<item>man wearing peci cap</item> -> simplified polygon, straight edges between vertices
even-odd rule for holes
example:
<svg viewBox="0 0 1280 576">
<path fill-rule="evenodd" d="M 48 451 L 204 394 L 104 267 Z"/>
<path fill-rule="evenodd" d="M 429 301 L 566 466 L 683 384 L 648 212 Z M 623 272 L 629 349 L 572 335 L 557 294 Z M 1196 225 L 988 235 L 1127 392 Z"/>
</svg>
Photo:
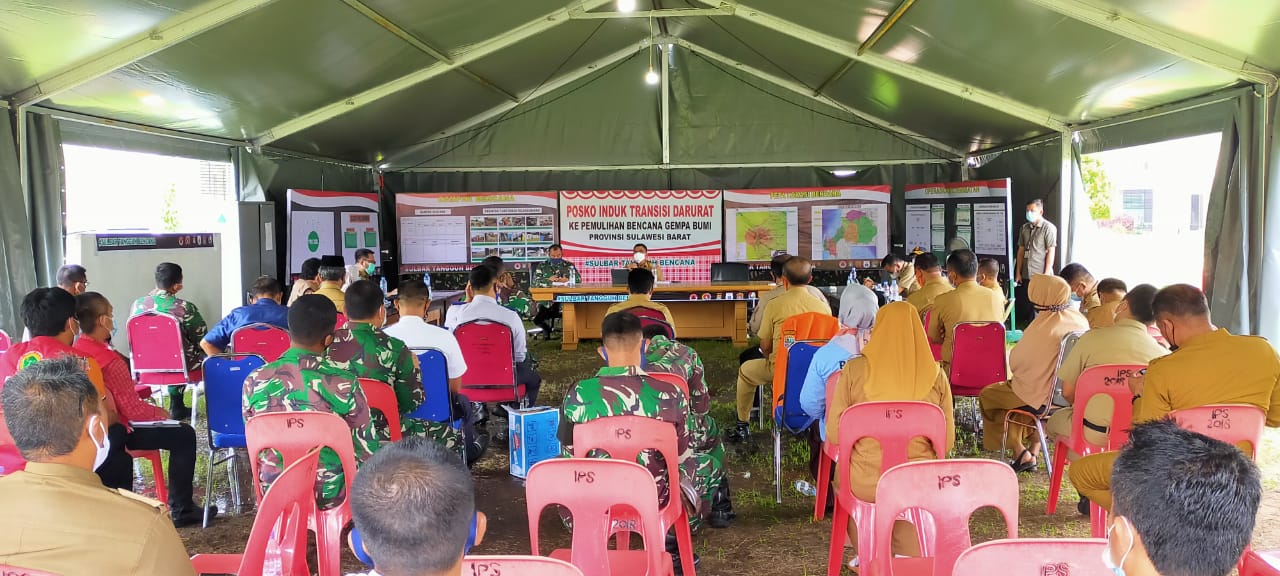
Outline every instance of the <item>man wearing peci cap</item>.
<svg viewBox="0 0 1280 576">
<path fill-rule="evenodd" d="M 346 276 L 345 261 L 342 255 L 321 256 L 319 269 L 320 285 L 313 293 L 326 297 L 334 303 L 338 313 L 345 314 L 345 295 L 343 289 Z"/>
</svg>

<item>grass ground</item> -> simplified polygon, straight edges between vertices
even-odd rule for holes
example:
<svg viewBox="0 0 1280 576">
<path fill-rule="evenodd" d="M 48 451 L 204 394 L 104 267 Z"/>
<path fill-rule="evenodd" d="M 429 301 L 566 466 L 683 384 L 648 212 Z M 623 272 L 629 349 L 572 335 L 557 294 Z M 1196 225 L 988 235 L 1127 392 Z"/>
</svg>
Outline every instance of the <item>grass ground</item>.
<svg viewBox="0 0 1280 576">
<path fill-rule="evenodd" d="M 703 529 L 694 535 L 696 550 L 702 558 L 698 573 L 711 576 L 749 573 L 759 576 L 824 574 L 831 529 L 830 516 L 822 522 L 812 521 L 813 499 L 794 491 L 795 480 L 808 479 L 808 447 L 801 439 L 784 437 L 781 505 L 774 501 L 771 436 L 767 430 L 755 433 L 751 444 L 743 448 L 730 448 L 729 463 L 734 504 L 739 516 L 734 526 L 724 530 Z M 474 468 L 478 507 L 489 516 L 489 533 L 475 554 L 530 554 L 523 484 L 508 474 L 505 446 L 497 446 Z M 1021 475 L 1021 500 L 1018 534 L 1023 537 L 1088 537 L 1088 521 L 1075 513 L 1076 494 L 1066 485 L 1057 514 L 1045 515 L 1049 481 L 1042 464 L 1040 471 Z M 540 404 L 558 406 L 569 385 L 594 373 L 602 364 L 590 346 L 571 353 L 559 350 L 559 340 L 530 344 L 544 378 Z M 725 429 L 734 421 L 734 392 L 739 350 L 722 341 L 693 341 L 705 364 L 713 400 L 713 414 Z M 1259 462 L 1263 470 L 1265 494 L 1254 537 L 1254 546 L 1261 549 L 1280 548 L 1280 430 L 1268 429 Z M 208 529 L 192 528 L 180 530 L 190 552 L 238 552 L 243 548 L 253 517 L 248 513 L 219 520 Z M 971 521 L 972 540 L 976 543 L 1004 536 L 1004 522 L 994 510 L 981 510 Z M 569 546 L 569 535 L 548 512 L 540 521 L 542 552 Z M 226 502 L 226 474 L 215 473 L 214 499 Z M 980 452 L 971 440 L 957 444 L 965 457 L 998 457 Z M 359 566 L 349 553 L 344 558 L 344 567 L 354 572 Z M 197 469 L 203 487 L 204 460 Z"/>
</svg>

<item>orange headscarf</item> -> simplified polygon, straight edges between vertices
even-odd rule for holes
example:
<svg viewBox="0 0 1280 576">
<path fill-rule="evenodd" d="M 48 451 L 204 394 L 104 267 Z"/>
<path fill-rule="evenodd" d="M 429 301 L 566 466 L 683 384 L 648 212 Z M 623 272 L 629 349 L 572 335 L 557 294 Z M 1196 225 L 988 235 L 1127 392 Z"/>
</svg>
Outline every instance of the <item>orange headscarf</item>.
<svg viewBox="0 0 1280 576">
<path fill-rule="evenodd" d="M 861 349 L 867 365 L 867 377 L 863 387 L 868 401 L 891 400 L 898 401 L 923 399 L 932 388 L 937 378 L 939 367 L 933 356 L 916 307 L 904 301 L 889 304 L 880 309 L 877 314 L 870 341 Z"/>
</svg>

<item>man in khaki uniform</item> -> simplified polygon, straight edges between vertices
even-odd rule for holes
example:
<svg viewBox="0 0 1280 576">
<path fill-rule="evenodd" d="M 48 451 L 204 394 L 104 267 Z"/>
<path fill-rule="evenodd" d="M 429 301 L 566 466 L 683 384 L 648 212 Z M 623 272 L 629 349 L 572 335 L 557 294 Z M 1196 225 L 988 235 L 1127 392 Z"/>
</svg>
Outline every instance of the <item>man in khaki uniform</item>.
<svg viewBox="0 0 1280 576">
<path fill-rule="evenodd" d="M 794 257 L 785 253 L 773 257 L 770 263 L 770 271 L 776 287 L 759 295 L 759 299 L 748 321 L 748 329 L 751 334 L 758 335 L 760 331 L 764 316 L 764 312 L 768 303 L 787 291 L 787 286 L 783 272 L 785 263 Z M 807 284 L 804 289 L 815 298 L 822 302 L 827 302 L 826 297 L 820 289 Z M 761 355 L 757 355 L 753 358 L 764 357 Z"/>
<path fill-rule="evenodd" d="M 936 256 L 931 253 L 925 253 L 916 257 L 914 265 L 917 281 L 921 287 L 907 297 L 907 301 L 917 308 L 923 319 L 933 307 L 936 297 L 941 294 L 954 290 L 953 286 L 943 274 L 943 270 Z"/>
<path fill-rule="evenodd" d="M 1091 329 L 1107 327 L 1114 325 L 1117 319 L 1117 312 L 1127 294 L 1127 285 L 1121 280 L 1114 278 L 1105 278 L 1097 283 L 1097 293 L 1100 299 L 1100 305 L 1089 311 L 1086 315 Z"/>
<path fill-rule="evenodd" d="M 728 436 L 731 442 L 745 442 L 749 436 L 748 421 L 756 388 L 772 382 L 774 353 L 782 344 L 776 340 L 781 337 L 781 327 L 784 321 L 793 316 L 809 312 L 831 314 L 831 307 L 825 300 L 819 301 L 811 297 L 806 288 L 811 280 L 812 265 L 809 259 L 802 257 L 793 257 L 784 265 L 784 278 L 788 285 L 786 292 L 772 300 L 764 314 L 760 331 L 760 350 L 766 357 L 747 361 L 741 365 L 737 385 L 736 404 L 738 415 L 736 429 Z"/>
<path fill-rule="evenodd" d="M 899 297 L 906 298 L 920 288 L 915 271 L 915 265 L 910 261 L 894 253 L 890 253 L 882 259 L 882 268 L 887 275 L 881 278 L 893 278 L 897 280 Z M 875 282 L 870 279 L 866 279 L 863 284 L 869 288 L 875 289 Z"/>
<path fill-rule="evenodd" d="M 320 259 L 320 267 L 319 276 L 321 280 L 319 287 L 313 292 L 327 298 L 333 302 L 339 314 L 345 314 L 345 294 L 343 289 L 346 276 L 345 259 L 341 256 L 325 256 Z"/>
<path fill-rule="evenodd" d="M 629 296 L 627 300 L 614 304 L 607 310 L 606 315 L 639 307 L 651 309 L 662 313 L 666 322 L 674 328 L 675 324 L 674 319 L 666 305 L 652 300 L 652 296 L 656 280 L 652 272 L 642 268 L 634 268 L 628 274 L 628 288 Z"/>
<path fill-rule="evenodd" d="M 1081 301 L 1079 312 L 1086 315 L 1103 304 L 1099 295 L 1099 283 L 1083 265 L 1078 263 L 1073 263 L 1064 267 L 1059 274 L 1069 285 L 1075 297 Z"/>
<path fill-rule="evenodd" d="M 945 372 L 949 372 L 954 343 L 954 327 L 961 322 L 1002 322 L 1004 315 L 1004 303 L 999 294 L 976 283 L 977 269 L 977 257 L 972 251 L 964 249 L 951 252 L 947 259 L 948 278 L 957 287 L 952 291 L 938 295 L 935 299 L 927 334 L 931 343 L 942 344 L 942 365 Z"/>
<path fill-rule="evenodd" d="M 195 575 L 185 548 L 162 504 L 126 491 L 107 489 L 93 470 L 108 454 L 107 424 L 100 410 L 101 399 L 76 358 L 64 357 L 34 363 L 10 379 L 0 392 L 7 429 L 27 463 L 25 470 L 0 478 L 0 565 L 10 565 L 57 574 L 148 575 Z"/>
</svg>

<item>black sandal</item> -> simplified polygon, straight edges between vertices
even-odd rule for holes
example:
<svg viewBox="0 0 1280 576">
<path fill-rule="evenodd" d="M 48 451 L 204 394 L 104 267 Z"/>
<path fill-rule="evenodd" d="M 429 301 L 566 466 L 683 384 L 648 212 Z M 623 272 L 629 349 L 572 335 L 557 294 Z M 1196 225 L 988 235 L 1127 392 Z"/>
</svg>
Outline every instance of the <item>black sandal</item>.
<svg viewBox="0 0 1280 576">
<path fill-rule="evenodd" d="M 1009 464 L 1016 473 L 1029 472 L 1034 471 L 1039 464 L 1033 460 L 1029 461 L 1022 461 L 1022 455 L 1029 455 L 1033 457 L 1035 456 L 1029 450 L 1025 449 L 1015 458 Z"/>
</svg>

